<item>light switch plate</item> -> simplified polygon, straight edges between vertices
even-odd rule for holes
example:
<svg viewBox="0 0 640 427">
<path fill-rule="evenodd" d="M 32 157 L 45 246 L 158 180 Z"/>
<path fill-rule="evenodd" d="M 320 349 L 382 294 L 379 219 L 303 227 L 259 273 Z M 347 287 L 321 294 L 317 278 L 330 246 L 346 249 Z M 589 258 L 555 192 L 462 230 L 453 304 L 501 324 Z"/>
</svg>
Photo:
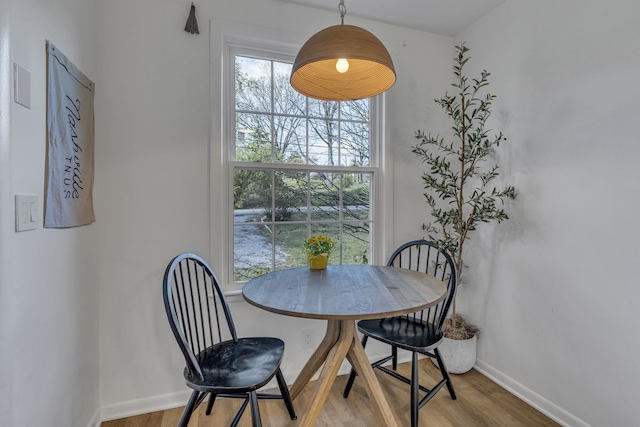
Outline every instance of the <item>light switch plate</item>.
<svg viewBox="0 0 640 427">
<path fill-rule="evenodd" d="M 16 232 L 36 229 L 38 222 L 38 199 L 36 195 L 15 195 L 15 216 Z"/>
<path fill-rule="evenodd" d="M 31 105 L 31 99 L 30 93 L 31 89 L 30 80 L 30 72 L 22 67 L 16 63 L 14 63 L 13 71 L 14 83 L 14 101 L 19 104 L 25 107 L 30 109 Z"/>
</svg>

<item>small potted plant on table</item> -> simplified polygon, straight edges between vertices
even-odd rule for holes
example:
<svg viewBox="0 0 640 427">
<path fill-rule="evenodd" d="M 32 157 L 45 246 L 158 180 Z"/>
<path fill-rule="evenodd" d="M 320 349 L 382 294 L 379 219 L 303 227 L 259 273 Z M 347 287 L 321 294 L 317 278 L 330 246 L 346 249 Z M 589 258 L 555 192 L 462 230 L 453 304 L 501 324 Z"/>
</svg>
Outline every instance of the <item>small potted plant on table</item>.
<svg viewBox="0 0 640 427">
<path fill-rule="evenodd" d="M 311 235 L 304 244 L 305 250 L 306 248 L 310 268 L 318 270 L 323 269 L 327 267 L 331 249 L 335 246 L 335 242 L 329 237 L 325 235 Z"/>
</svg>

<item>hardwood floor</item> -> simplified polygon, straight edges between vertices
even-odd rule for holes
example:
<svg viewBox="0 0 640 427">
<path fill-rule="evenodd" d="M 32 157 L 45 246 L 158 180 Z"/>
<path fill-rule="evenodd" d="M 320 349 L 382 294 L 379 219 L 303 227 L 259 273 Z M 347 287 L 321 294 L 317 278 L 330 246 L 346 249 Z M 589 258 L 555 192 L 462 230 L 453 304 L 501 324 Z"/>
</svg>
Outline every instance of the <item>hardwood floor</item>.
<svg viewBox="0 0 640 427">
<path fill-rule="evenodd" d="M 419 427 L 474 427 L 479 426 L 496 427 L 555 426 L 559 425 L 488 379 L 473 369 L 464 375 L 453 375 L 452 379 L 458 399 L 452 401 L 445 387 L 419 411 Z M 357 378 L 348 400 L 341 397 L 347 376 L 340 376 L 336 381 L 329 397 L 316 423 L 317 427 L 384 427 L 363 388 L 361 379 Z M 220 427 L 229 426 L 242 401 L 238 399 L 218 399 L 215 404 L 211 416 L 205 416 L 206 405 L 202 404 L 192 418 L 188 427 Z M 378 378 L 399 423 L 404 426 L 410 426 L 409 401 L 409 386 L 376 370 Z M 103 427 L 176 427 L 185 407 L 183 407 L 101 423 Z M 260 408 L 264 427 L 292 427 L 296 423 L 289 419 L 284 403 L 280 400 L 260 400 Z M 437 379 L 440 371 L 426 358 L 420 361 L 422 383 L 427 386 Z M 312 384 L 308 384 L 293 403 L 298 412 L 311 394 Z M 239 427 L 251 427 L 249 409 L 243 415 Z M 406 363 L 398 366 L 398 371 L 404 375 L 409 375 L 410 365 Z"/>
</svg>

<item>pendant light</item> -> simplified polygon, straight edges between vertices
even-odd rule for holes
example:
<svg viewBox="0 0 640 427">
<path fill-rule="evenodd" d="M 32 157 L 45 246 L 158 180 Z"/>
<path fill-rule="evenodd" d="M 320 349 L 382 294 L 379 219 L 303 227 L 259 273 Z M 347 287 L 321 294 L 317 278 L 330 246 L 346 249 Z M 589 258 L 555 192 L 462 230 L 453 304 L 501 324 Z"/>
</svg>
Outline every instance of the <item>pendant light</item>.
<svg viewBox="0 0 640 427">
<path fill-rule="evenodd" d="M 335 101 L 355 100 L 372 97 L 389 89 L 396 81 L 395 69 L 391 58 L 387 50 L 377 37 L 363 28 L 343 24 L 346 11 L 344 0 L 340 0 L 339 9 L 341 17 L 341 25 L 331 26 L 315 34 L 303 45 L 294 62 L 290 81 L 295 90 L 309 97 L 322 100 Z"/>
</svg>

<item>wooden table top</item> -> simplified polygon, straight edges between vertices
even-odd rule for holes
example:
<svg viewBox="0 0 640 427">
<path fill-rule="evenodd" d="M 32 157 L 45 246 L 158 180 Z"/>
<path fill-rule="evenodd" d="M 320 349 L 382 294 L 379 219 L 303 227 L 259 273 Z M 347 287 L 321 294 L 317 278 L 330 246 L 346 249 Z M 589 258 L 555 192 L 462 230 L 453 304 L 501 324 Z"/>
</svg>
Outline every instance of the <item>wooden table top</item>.
<svg viewBox="0 0 640 427">
<path fill-rule="evenodd" d="M 367 319 L 399 315 L 414 312 L 434 305 L 443 299 L 446 293 L 446 285 L 441 281 L 428 274 L 400 268 L 368 265 L 330 265 L 324 270 L 315 270 L 305 267 L 275 271 L 250 280 L 243 286 L 243 297 L 249 303 L 268 311 L 295 317 L 322 319 Z"/>
</svg>

